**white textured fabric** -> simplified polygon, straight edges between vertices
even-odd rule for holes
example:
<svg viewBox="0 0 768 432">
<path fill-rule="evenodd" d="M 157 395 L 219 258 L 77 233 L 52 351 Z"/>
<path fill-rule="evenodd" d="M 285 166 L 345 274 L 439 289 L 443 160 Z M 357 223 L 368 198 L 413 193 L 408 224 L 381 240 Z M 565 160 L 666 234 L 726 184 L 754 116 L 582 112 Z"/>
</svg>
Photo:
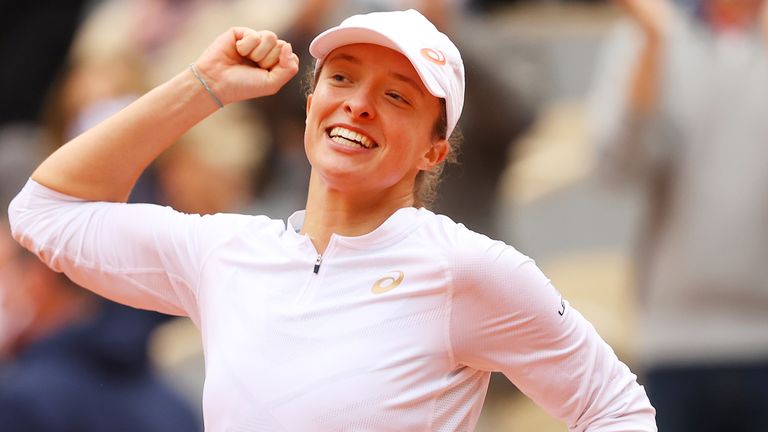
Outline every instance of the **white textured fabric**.
<svg viewBox="0 0 768 432">
<path fill-rule="evenodd" d="M 575 431 L 655 431 L 654 411 L 634 377 L 577 311 L 569 306 L 531 260 L 509 246 L 470 231 L 446 218 L 422 209 L 402 208 L 372 233 L 357 237 L 333 236 L 316 273 L 317 254 L 308 237 L 298 234 L 304 213 L 298 212 L 285 224 L 262 217 L 235 215 L 193 216 L 158 206 L 79 201 L 30 181 L 10 206 L 13 236 L 56 270 L 65 271 L 73 280 L 112 299 L 137 307 L 190 316 L 201 330 L 206 358 L 204 412 L 207 431 L 471 431 L 477 422 L 491 371 L 502 371 L 528 396 Z"/>
</svg>

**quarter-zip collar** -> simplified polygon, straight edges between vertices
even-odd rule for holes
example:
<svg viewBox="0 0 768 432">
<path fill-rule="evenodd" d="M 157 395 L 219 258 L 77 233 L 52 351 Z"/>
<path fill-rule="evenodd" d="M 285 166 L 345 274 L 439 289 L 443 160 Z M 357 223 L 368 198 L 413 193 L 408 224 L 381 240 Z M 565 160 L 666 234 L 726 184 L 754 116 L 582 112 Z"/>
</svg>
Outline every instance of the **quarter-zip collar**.
<svg viewBox="0 0 768 432">
<path fill-rule="evenodd" d="M 330 243 L 337 243 L 353 249 L 360 249 L 384 247 L 401 239 L 418 227 L 423 220 L 423 216 L 430 212 L 423 208 L 405 207 L 397 210 L 378 227 L 369 233 L 358 236 L 344 236 L 336 234 L 332 234 Z M 286 225 L 286 236 L 298 243 L 302 243 L 310 241 L 308 236 L 301 234 L 305 216 L 305 210 L 294 212 L 288 219 Z"/>
</svg>

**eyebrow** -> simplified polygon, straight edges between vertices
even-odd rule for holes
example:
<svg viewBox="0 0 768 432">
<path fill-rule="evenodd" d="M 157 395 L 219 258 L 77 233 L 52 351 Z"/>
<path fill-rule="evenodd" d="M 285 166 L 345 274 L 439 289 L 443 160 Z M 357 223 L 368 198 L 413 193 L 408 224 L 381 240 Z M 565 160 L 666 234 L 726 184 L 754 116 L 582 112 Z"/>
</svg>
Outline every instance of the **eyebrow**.
<svg viewBox="0 0 768 432">
<path fill-rule="evenodd" d="M 424 95 L 424 93 L 421 88 L 416 81 L 409 77 L 399 73 L 393 72 L 389 73 L 395 78 L 398 80 L 403 82 L 409 85 L 415 89 L 421 94 Z"/>
<path fill-rule="evenodd" d="M 390 75 L 397 80 L 405 83 L 409 85 L 419 92 L 420 94 L 424 95 L 424 92 L 415 80 L 403 74 L 395 72 L 390 72 Z M 358 58 L 350 54 L 340 53 L 327 60 L 327 64 L 337 61 L 346 61 L 358 65 L 362 65 L 362 61 Z"/>
</svg>

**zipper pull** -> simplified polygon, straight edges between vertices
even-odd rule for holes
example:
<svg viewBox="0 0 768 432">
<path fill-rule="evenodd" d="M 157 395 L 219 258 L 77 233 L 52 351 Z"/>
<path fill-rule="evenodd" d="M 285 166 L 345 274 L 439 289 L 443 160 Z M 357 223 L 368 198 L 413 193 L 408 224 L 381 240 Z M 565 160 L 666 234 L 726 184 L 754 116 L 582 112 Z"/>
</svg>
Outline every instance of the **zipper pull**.
<svg viewBox="0 0 768 432">
<path fill-rule="evenodd" d="M 322 255 L 320 254 L 318 254 L 314 267 L 313 273 L 316 274 L 318 274 L 320 267 L 322 259 Z"/>
</svg>

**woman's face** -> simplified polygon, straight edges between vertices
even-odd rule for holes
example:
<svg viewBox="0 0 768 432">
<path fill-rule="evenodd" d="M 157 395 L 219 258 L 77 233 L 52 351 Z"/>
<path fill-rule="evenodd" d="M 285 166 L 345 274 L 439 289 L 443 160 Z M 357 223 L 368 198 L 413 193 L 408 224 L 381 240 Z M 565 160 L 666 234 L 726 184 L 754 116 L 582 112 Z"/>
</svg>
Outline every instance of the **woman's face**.
<svg viewBox="0 0 768 432">
<path fill-rule="evenodd" d="M 416 174 L 421 170 L 429 169 L 443 160 L 448 150 L 448 142 L 433 135 L 434 127 L 442 108 L 437 98 L 428 92 L 408 59 L 400 53 L 385 47 L 369 44 L 354 44 L 337 48 L 327 56 L 314 91 L 307 101 L 307 124 L 305 132 L 305 149 L 314 173 L 320 175 L 329 187 L 343 192 L 380 194 L 388 192 L 412 194 Z"/>
</svg>

